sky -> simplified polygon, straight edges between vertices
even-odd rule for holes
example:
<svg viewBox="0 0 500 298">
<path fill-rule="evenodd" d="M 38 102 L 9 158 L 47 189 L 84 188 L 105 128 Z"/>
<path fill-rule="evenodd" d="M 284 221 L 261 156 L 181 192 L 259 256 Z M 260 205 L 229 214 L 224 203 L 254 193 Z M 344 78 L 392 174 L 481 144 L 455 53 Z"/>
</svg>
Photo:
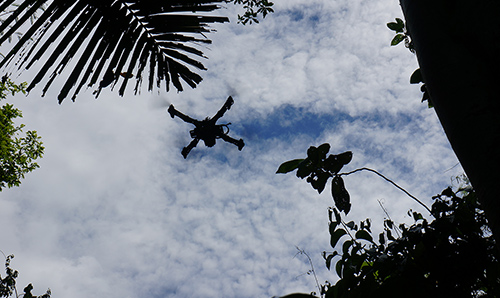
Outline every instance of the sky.
<svg viewBox="0 0 500 298">
<path fill-rule="evenodd" d="M 131 89 L 122 97 L 107 88 L 96 101 L 90 89 L 80 93 L 75 102 L 68 99 L 59 105 L 57 101 L 58 87 L 65 83 L 58 79 L 43 98 L 41 84 L 26 96 L 21 95 L 7 99 L 23 111 L 25 130 L 37 130 L 46 148 L 38 170 L 27 174 L 20 187 L 3 190 L 0 194 L 1 252 L 16 255 L 11 265 L 20 272 L 18 282 L 19 290 L 33 282 L 35 294 L 42 294 L 49 287 L 55 297 L 271 297 L 293 293 L 318 291 L 307 257 L 298 253 L 297 246 L 310 256 L 320 283 L 337 281 L 336 272 L 327 270 L 321 253 L 333 251 L 329 243 L 327 207 L 334 205 L 328 187 L 321 195 L 292 173 L 285 175 L 274 173 L 283 161 L 305 157 L 308 147 L 329 143 L 333 154 L 352 150 L 354 157 L 344 172 L 363 167 L 375 169 L 430 206 L 432 197 L 451 184 L 454 177 L 463 173 L 434 112 L 423 103 L 419 86 L 409 84 L 409 76 L 418 67 L 416 57 L 402 45 L 391 47 L 392 32 L 385 25 L 403 14 L 397 0 L 275 0 L 274 12 L 258 24 L 244 26 L 236 22 L 241 8 L 228 5 L 216 14 L 230 17 L 231 23 L 213 25 L 217 31 L 207 36 L 214 42 L 203 49 L 209 59 L 202 61 L 208 70 L 201 73 L 204 79 L 198 87 L 180 92 L 143 92 L 136 96 Z M 380 202 L 395 222 L 413 223 L 406 213 L 411 209 L 426 214 L 423 208 L 381 178 L 369 172 L 359 172 L 343 178 L 351 196 L 352 208 L 345 221 L 371 219 L 374 231 L 380 231 L 385 215 Z M 191 125 L 170 117 L 166 110 L 169 104 L 198 119 L 214 115 L 230 95 L 236 101 L 220 122 L 230 122 L 230 136 L 244 139 L 246 145 L 241 152 L 233 145 L 219 141 L 215 147 L 207 148 L 201 142 L 185 160 L 179 151 L 190 142 Z M 31 79 L 29 71 L 12 78 L 18 82 Z"/>
</svg>

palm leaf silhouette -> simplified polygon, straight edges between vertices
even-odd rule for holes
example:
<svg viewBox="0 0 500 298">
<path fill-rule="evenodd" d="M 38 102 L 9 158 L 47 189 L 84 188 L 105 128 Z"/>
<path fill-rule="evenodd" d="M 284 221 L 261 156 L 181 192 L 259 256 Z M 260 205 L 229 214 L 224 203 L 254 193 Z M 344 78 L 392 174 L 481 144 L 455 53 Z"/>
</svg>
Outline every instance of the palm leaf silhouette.
<svg viewBox="0 0 500 298">
<path fill-rule="evenodd" d="M 27 89 L 29 91 L 48 75 L 48 79 L 43 89 L 43 96 L 56 78 L 70 65 L 74 68 L 64 73 L 69 73 L 58 95 L 59 104 L 73 91 L 72 100 L 74 100 L 82 87 L 95 85 L 99 81 L 98 88 L 95 93 L 97 98 L 102 88 L 112 84 L 113 88 L 122 79 L 118 94 L 123 95 L 129 80 L 135 76 L 135 92 L 137 93 L 141 85 L 143 76 L 147 76 L 148 90 L 152 90 L 155 84 L 159 88 L 164 80 L 168 92 L 171 83 L 179 92 L 183 90 L 181 80 L 193 88 L 203 79 L 196 71 L 207 69 L 198 59 L 207 57 L 197 47 L 201 44 L 211 43 L 203 33 L 211 32 L 209 24 L 229 22 L 227 17 L 211 16 L 207 14 L 220 8 L 217 4 L 226 1 L 190 0 L 84 0 L 77 1 L 56 0 L 28 0 L 22 2 L 0 26 L 0 32 L 7 30 L 0 40 L 0 45 L 27 21 L 43 4 L 48 3 L 43 12 L 0 62 L 0 68 L 4 68 L 8 65 L 14 65 L 18 70 L 22 68 L 29 69 L 38 61 L 42 64 Z M 0 0 L 0 12 L 5 10 L 15 0 Z M 68 63 L 72 60 L 76 61 L 72 64 Z"/>
</svg>

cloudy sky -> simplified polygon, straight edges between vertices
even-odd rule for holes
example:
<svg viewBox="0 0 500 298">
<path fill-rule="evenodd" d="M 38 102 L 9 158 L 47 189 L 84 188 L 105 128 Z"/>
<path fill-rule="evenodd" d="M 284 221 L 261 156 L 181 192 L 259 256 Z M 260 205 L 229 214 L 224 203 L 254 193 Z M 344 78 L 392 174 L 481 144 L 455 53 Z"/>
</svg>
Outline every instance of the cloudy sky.
<svg viewBox="0 0 500 298">
<path fill-rule="evenodd" d="M 6 189 L 0 193 L 1 250 L 6 254 L 16 254 L 12 266 L 20 271 L 19 290 L 31 281 L 38 295 L 50 287 L 54 297 L 270 297 L 297 292 L 317 291 L 307 258 L 297 253 L 297 247 L 306 251 L 312 259 L 320 283 L 337 281 L 336 273 L 327 271 L 320 252 L 333 250 L 329 245 L 327 207 L 333 204 L 328 189 L 320 195 L 293 174 L 275 175 L 276 170 L 283 161 L 304 157 L 308 147 L 328 142 L 332 145 L 331 153 L 353 151 L 353 160 L 344 171 L 368 166 L 387 176 L 429 205 L 433 196 L 449 185 L 452 178 L 462 172 L 433 111 L 420 102 L 421 94 L 418 86 L 409 84 L 409 77 L 417 66 L 416 57 L 403 46 L 391 47 L 392 33 L 385 24 L 403 15 L 397 0 L 275 0 L 275 12 L 258 25 L 243 26 L 236 23 L 237 9 L 230 5 L 217 13 L 230 17 L 232 23 L 213 26 L 218 31 L 208 36 L 214 43 L 204 50 L 206 55 L 204 79 L 198 88 L 178 93 L 146 92 L 134 97 L 132 90 L 123 97 L 106 89 L 96 101 L 90 89 L 80 94 L 75 102 L 57 103 L 58 88 L 52 88 L 42 99 L 40 86 L 29 94 L 7 99 L 24 111 L 22 122 L 42 136 L 46 150 L 39 169 L 27 175 L 20 188 Z M 380 200 L 395 221 L 412 223 L 405 213 L 410 209 L 425 213 L 424 209 L 382 179 L 368 172 L 360 172 L 344 178 L 354 206 L 346 220 L 358 221 L 370 217 L 376 230 L 380 228 L 385 215 L 379 204 Z M 230 94 L 236 102 L 222 120 L 232 123 L 230 135 L 245 140 L 246 145 L 240 153 L 234 145 L 222 142 L 210 149 L 201 144 L 184 160 L 179 151 L 190 142 L 189 131 L 193 127 L 169 116 L 165 110 L 170 103 L 193 117 L 202 118 L 214 115 Z M 29 73 L 13 79 L 29 80 Z"/>
</svg>

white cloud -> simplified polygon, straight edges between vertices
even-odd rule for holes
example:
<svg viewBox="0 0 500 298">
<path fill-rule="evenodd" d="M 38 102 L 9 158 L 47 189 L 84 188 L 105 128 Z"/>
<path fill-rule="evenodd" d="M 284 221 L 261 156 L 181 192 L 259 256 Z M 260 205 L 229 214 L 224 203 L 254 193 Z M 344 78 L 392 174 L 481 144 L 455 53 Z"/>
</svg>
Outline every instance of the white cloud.
<svg viewBox="0 0 500 298">
<path fill-rule="evenodd" d="M 430 205 L 430 197 L 446 187 L 450 176 L 460 172 L 459 167 L 447 172 L 457 162 L 433 112 L 421 104 L 419 87 L 408 84 L 409 75 L 417 67 L 415 59 L 404 47 L 389 47 L 391 33 L 384 24 L 401 15 L 398 4 L 388 1 L 319 1 L 288 0 L 276 3 L 276 14 L 268 16 L 261 24 L 243 27 L 234 23 L 215 26 L 218 32 L 209 36 L 215 43 L 206 51 L 208 68 L 200 87 L 182 93 L 126 95 L 123 99 L 105 90 L 97 101 L 92 98 L 91 90 L 81 94 L 74 103 L 68 101 L 57 106 L 57 88 L 51 89 L 43 100 L 38 97 L 40 89 L 33 90 L 29 97 L 12 99 L 24 112 L 23 122 L 42 136 L 47 150 L 39 169 L 27 175 L 20 188 L 4 190 L 0 197 L 0 226 L 8 227 L 0 247 L 5 253 L 15 253 L 14 267 L 21 271 L 19 286 L 33 282 L 37 294 L 50 287 L 56 297 L 261 297 L 316 290 L 313 278 L 304 274 L 310 269 L 305 256 L 296 255 L 296 244 L 311 256 L 320 280 L 336 281 L 335 273 L 326 270 L 320 251 L 330 250 L 326 208 L 333 204 L 328 188 L 320 195 L 293 174 L 274 175 L 280 162 L 305 156 L 308 146 L 330 142 L 332 154 L 352 150 L 355 158 L 345 171 L 366 166 L 376 169 Z M 349 218 L 358 221 L 371 216 L 374 226 L 381 225 L 384 214 L 377 201 L 381 199 L 394 220 L 408 220 L 404 215 L 409 208 L 423 212 L 421 207 L 382 179 L 370 173 L 361 172 L 344 178 L 354 204 Z M 231 123 L 231 136 L 245 138 L 246 146 L 240 153 L 234 145 L 221 142 L 211 149 L 199 144 L 185 161 L 179 151 L 189 143 L 191 125 L 170 117 L 157 102 L 173 103 L 179 110 L 198 118 L 214 115 L 229 95 L 234 95 L 235 103 L 222 120 Z M 235 9 L 230 5 L 224 13 L 234 15 Z M 318 133 L 307 135 L 310 124 Z"/>
</svg>

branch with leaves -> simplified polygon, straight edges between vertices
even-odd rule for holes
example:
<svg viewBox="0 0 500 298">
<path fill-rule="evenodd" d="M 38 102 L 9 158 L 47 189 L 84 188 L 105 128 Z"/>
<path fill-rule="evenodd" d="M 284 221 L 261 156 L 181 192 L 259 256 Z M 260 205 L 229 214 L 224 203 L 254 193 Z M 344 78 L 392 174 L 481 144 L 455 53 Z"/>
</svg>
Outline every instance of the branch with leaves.
<svg viewBox="0 0 500 298">
<path fill-rule="evenodd" d="M 297 169 L 296 176 L 302 179 L 307 177 L 306 181 L 315 189 L 320 193 L 323 191 L 329 178 L 332 178 L 331 187 L 331 193 L 336 207 L 347 215 L 351 209 L 350 196 L 345 187 L 343 177 L 361 171 L 369 171 L 376 174 L 392 184 L 418 203 L 431 213 L 431 210 L 421 201 L 391 180 L 386 177 L 375 170 L 366 167 L 357 169 L 346 173 L 339 173 L 342 168 L 352 160 L 352 152 L 349 151 L 336 155 L 331 154 L 327 156 L 330 146 L 327 142 L 317 147 L 311 146 L 307 151 L 307 157 L 303 159 L 296 159 L 285 162 L 280 165 L 276 173 L 288 173 Z"/>
<path fill-rule="evenodd" d="M 327 155 L 330 148 L 329 144 L 323 144 L 317 147 L 312 146 L 308 149 L 306 158 L 291 160 L 280 165 L 277 173 L 287 173 L 297 169 L 297 177 L 306 179 L 318 193 L 322 192 L 329 178 L 332 178 L 332 194 L 336 207 L 328 208 L 331 252 L 323 251 L 326 266 L 329 270 L 333 267 L 340 279 L 333 285 L 327 282 L 320 287 L 320 296 L 326 298 L 387 297 L 482 297 L 487 295 L 496 296 L 500 291 L 500 282 L 498 278 L 500 270 L 500 256 L 483 211 L 472 188 L 467 185 L 455 191 L 450 187 L 433 197 L 434 203 L 430 209 L 415 197 L 386 177 L 374 170 L 367 168 L 362 168 L 340 174 L 341 168 L 352 160 L 352 152 L 346 152 L 336 155 Z M 376 174 L 392 184 L 425 207 L 434 218 L 429 222 L 421 213 L 411 210 L 407 213 L 415 222 L 410 226 L 404 224 L 396 225 L 385 210 L 387 217 L 384 221 L 383 230 L 377 237 L 373 236 L 371 219 L 367 219 L 357 224 L 353 221 L 346 222 L 342 219 L 341 212 L 348 213 L 350 209 L 349 197 L 341 177 L 365 170 Z"/>
<path fill-rule="evenodd" d="M 396 22 L 391 22 L 387 23 L 387 26 L 390 30 L 395 31 L 396 35 L 394 37 L 391 41 L 391 46 L 395 46 L 399 44 L 404 41 L 406 47 L 415 55 L 415 49 L 409 32 L 404 21 L 399 18 L 395 18 Z M 416 84 L 423 83 L 420 89 L 423 94 L 421 102 L 428 101 L 428 107 L 432 109 L 433 105 L 429 95 L 421 73 L 420 68 L 417 68 L 412 74 L 410 78 L 410 84 Z"/>
<path fill-rule="evenodd" d="M 0 298 L 7 298 L 12 297 L 17 298 L 21 297 L 28 298 L 50 298 L 51 294 L 51 290 L 49 288 L 46 293 L 40 296 L 35 296 L 30 292 L 34 289 L 31 283 L 26 286 L 23 291 L 23 294 L 19 295 L 16 286 L 16 279 L 20 273 L 18 271 L 11 268 L 10 264 L 15 255 L 5 256 L 5 254 L 0 251 L 4 255 L 5 259 L 6 276 L 3 279 L 0 274 Z"/>
<path fill-rule="evenodd" d="M 0 23 L 0 32 L 5 32 L 0 38 L 0 45 L 21 28 L 43 5 L 48 4 L 27 31 L 23 32 L 20 38 L 0 62 L 0 69 L 12 72 L 7 66 L 11 66 L 17 70 L 34 68 L 35 62 L 43 61 L 38 67 L 38 72 L 28 86 L 27 91 L 31 90 L 45 78 L 49 77 L 43 89 L 43 97 L 58 75 L 66 72 L 66 80 L 59 92 L 58 99 L 60 103 L 72 93 L 72 101 L 83 88 L 97 86 L 94 94 L 98 97 L 102 88 L 119 85 L 119 94 L 123 95 L 130 80 L 135 78 L 135 92 L 138 92 L 145 77 L 150 91 L 156 86 L 160 88 L 163 82 L 168 92 L 171 83 L 179 91 L 183 90 L 183 81 L 193 89 L 203 80 L 198 71 L 206 69 L 200 60 L 205 57 L 198 45 L 212 43 L 205 34 L 216 30 L 209 28 L 212 24 L 230 22 L 227 17 L 208 14 L 221 8 L 220 4 L 231 2 L 245 7 L 246 13 L 238 18 L 242 24 L 258 22 L 258 15 L 265 16 L 273 11 L 273 3 L 266 0 L 187 0 L 179 2 L 113 0 L 91 1 L 24 1 L 12 11 L 10 6 L 15 0 L 0 1 L 0 13 L 8 11 L 7 17 Z M 65 71 L 71 61 L 75 61 L 70 70 Z"/>
<path fill-rule="evenodd" d="M 232 2 L 238 5 L 243 5 L 243 8 L 247 11 L 242 15 L 238 15 L 238 22 L 244 25 L 249 24 L 256 23 L 260 23 L 258 18 L 260 14 L 264 19 L 269 13 L 273 13 L 274 11 L 272 7 L 275 4 L 266 0 L 227 0 L 227 2 Z"/>
<path fill-rule="evenodd" d="M 23 135 L 24 124 L 16 126 L 14 120 L 22 117 L 21 111 L 10 104 L 5 104 L 0 109 L 0 189 L 7 187 L 19 186 L 26 173 L 28 173 L 39 167 L 38 163 L 34 161 L 41 158 L 44 152 L 44 147 L 36 131 L 28 131 Z M 8 94 L 14 95 L 19 92 L 25 93 L 26 84 L 16 85 L 11 80 L 4 77 L 0 83 L 0 100 L 4 99 Z"/>
</svg>

